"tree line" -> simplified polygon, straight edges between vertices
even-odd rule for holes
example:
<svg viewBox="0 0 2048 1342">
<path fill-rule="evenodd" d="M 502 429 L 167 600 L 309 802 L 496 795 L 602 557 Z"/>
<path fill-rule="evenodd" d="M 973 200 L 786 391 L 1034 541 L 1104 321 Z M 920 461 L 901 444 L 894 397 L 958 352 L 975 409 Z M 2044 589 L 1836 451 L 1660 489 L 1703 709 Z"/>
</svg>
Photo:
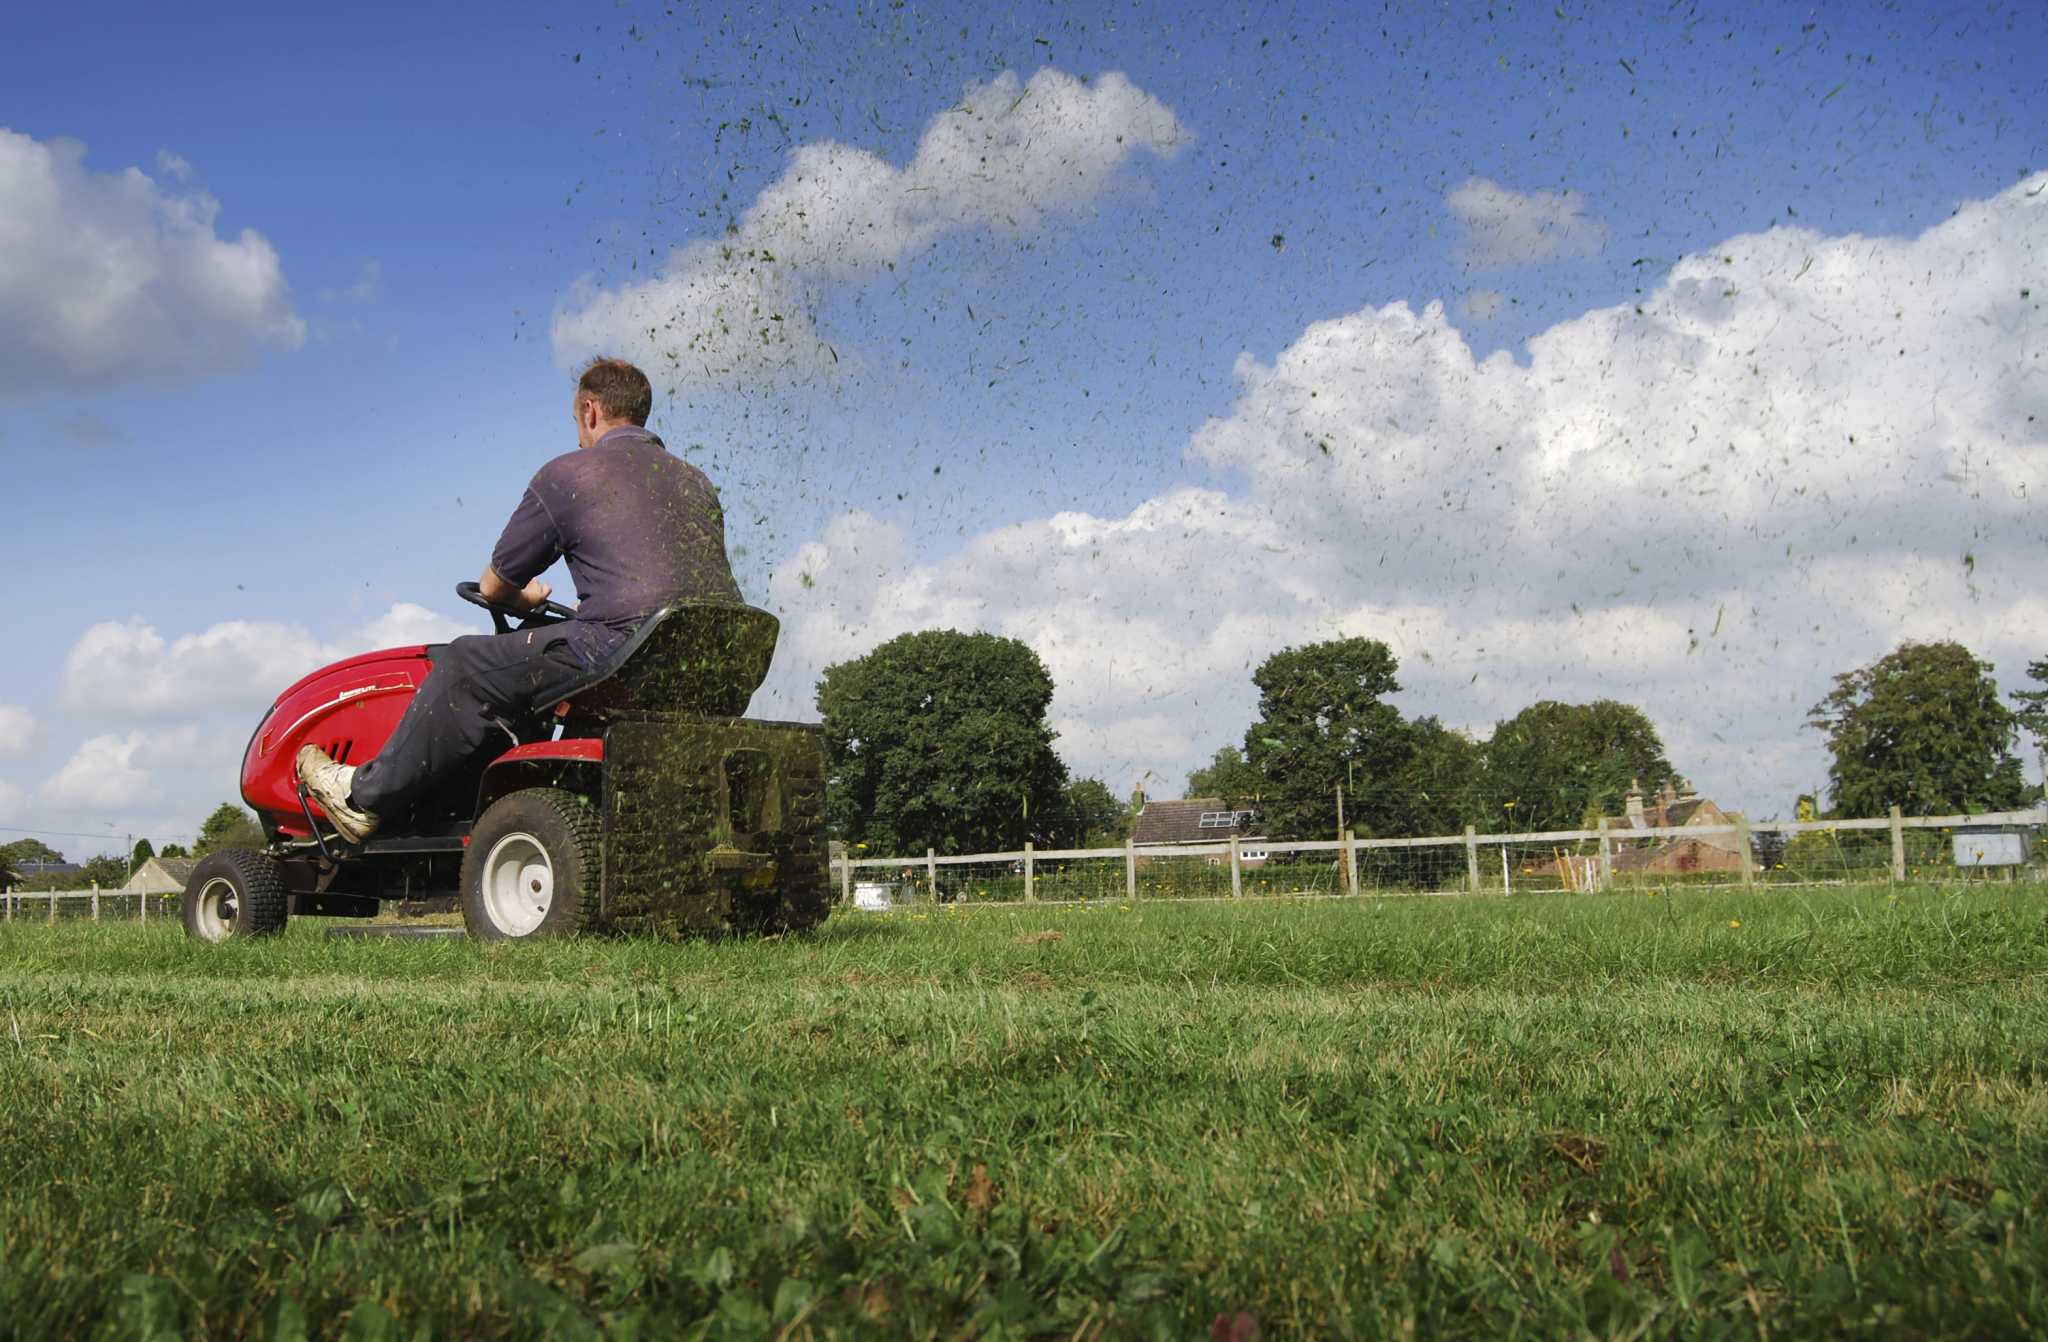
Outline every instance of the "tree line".
<svg viewBox="0 0 2048 1342">
<path fill-rule="evenodd" d="M 171 841 L 158 850 L 147 837 L 137 840 L 126 859 L 112 853 L 87 858 L 75 871 L 38 873 L 30 869 L 37 864 L 65 864 L 64 853 L 37 839 L 27 838 L 0 845 L 0 890 L 13 889 L 28 892 L 83 889 L 97 884 L 102 890 L 121 887 L 150 858 L 202 857 L 221 848 L 263 848 L 263 835 L 253 815 L 233 803 L 221 803 L 201 825 L 192 847 Z"/>
<path fill-rule="evenodd" d="M 1406 717 L 1388 699 L 1400 690 L 1396 655 L 1380 640 L 1355 636 L 1285 649 L 1267 658 L 1251 677 L 1259 695 L 1256 720 L 1188 779 L 1185 793 L 1259 811 L 1261 832 L 1277 840 L 1335 837 L 1341 790 L 1345 826 L 1366 837 L 1457 833 L 1468 824 L 1485 833 L 1592 828 L 1600 815 L 1617 815 L 1632 786 L 1651 793 L 1679 779 L 1653 724 L 1639 708 L 1605 698 L 1581 705 L 1543 699 L 1496 723 L 1484 741 L 1443 725 L 1435 716 Z M 1071 776 L 1047 718 L 1055 684 L 1028 644 L 990 634 L 935 630 L 906 634 L 825 670 L 817 688 L 828 772 L 827 808 L 830 831 L 849 845 L 879 854 L 958 853 L 1117 845 L 1128 835 L 1134 808 L 1098 778 Z M 2017 750 L 2022 732 L 2048 745 L 2048 658 L 2027 665 L 2031 687 L 2002 700 L 1990 664 L 1956 642 L 1905 643 L 1873 664 L 1841 673 L 1806 717 L 1830 750 L 1827 807 L 1808 794 L 1793 804 L 1800 820 L 1883 816 L 1894 804 L 1910 816 L 2020 809 L 2041 795 L 2024 780 Z M 24 878 L 22 863 L 63 861 L 63 854 L 32 838 L 0 846 L 0 887 L 119 886 L 154 850 L 142 840 L 128 859 L 97 856 L 75 873 Z M 204 821 L 189 855 L 264 844 L 253 815 L 229 801 Z M 182 845 L 168 844 L 161 856 L 187 856 Z"/>
<path fill-rule="evenodd" d="M 1543 699 L 1498 722 L 1483 740 L 1445 725 L 1434 716 L 1407 717 L 1389 699 L 1400 690 L 1398 658 L 1382 640 L 1354 636 L 1285 649 L 1267 658 L 1251 677 L 1259 695 L 1256 720 L 1188 779 L 1185 793 L 1260 812 L 1260 832 L 1276 840 L 1335 837 L 1342 822 L 1363 837 L 1593 828 L 1601 816 L 1619 816 L 1632 787 L 1651 794 L 1680 778 L 1646 713 L 1610 698 L 1575 704 Z M 937 630 L 902 635 L 864 656 L 827 667 L 817 687 L 828 768 L 828 819 L 835 835 L 876 853 L 1008 851 L 1121 843 L 1132 812 L 1100 779 L 1071 777 L 1046 716 L 1055 686 L 1029 645 L 990 634 Z M 2017 809 L 2039 795 L 2024 781 L 2016 750 L 2021 730 L 2048 741 L 2048 658 L 2027 667 L 2035 687 L 2002 701 L 1990 666 L 1958 643 L 1906 643 L 1872 665 L 1841 673 L 1806 718 L 1831 753 L 1827 808 L 1810 796 L 1794 802 L 1802 819 L 1884 815 L 1893 804 L 1912 816 Z"/>
</svg>

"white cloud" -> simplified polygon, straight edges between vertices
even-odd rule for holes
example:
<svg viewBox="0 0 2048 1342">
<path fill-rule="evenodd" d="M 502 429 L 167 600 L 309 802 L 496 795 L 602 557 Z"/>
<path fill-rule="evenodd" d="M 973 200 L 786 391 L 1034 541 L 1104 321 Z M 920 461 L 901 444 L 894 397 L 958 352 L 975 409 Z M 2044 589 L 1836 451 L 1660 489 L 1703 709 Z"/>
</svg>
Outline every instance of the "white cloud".
<svg viewBox="0 0 2048 1342">
<path fill-rule="evenodd" d="M 1236 405 L 1193 435 L 1187 458 L 1242 490 L 1176 487 L 1118 518 L 1068 513 L 984 533 L 941 562 L 916 562 L 896 528 L 859 514 L 842 517 L 773 573 L 772 600 L 785 614 L 785 646 L 771 690 L 782 712 L 806 708 L 817 671 L 909 628 L 981 628 L 1029 641 L 1053 670 L 1063 754 L 1120 788 L 1142 769 L 1172 781 L 1243 731 L 1255 712 L 1249 673 L 1279 647 L 1354 633 L 1385 639 L 1401 658 L 1406 707 L 1479 729 L 1541 698 L 1619 697 L 1645 707 L 1686 772 L 1759 815 L 1782 811 L 1825 770 L 1818 738 L 1801 724 L 1836 672 L 1869 662 L 1907 638 L 1955 637 L 1999 665 L 2013 687 L 2048 618 L 2038 587 L 2038 504 L 2048 477 L 2048 354 L 2037 287 L 2048 242 L 2048 173 L 1957 212 L 1917 238 L 1828 237 L 1798 229 L 1743 236 L 1681 261 L 1642 305 L 1590 311 L 1534 338 L 1524 365 L 1505 353 L 1479 360 L 1439 306 L 1389 305 L 1314 324 L 1269 363 L 1240 356 Z"/>
<path fill-rule="evenodd" d="M 457 637 L 484 632 L 476 620 L 455 620 L 413 603 L 399 602 L 348 640 L 356 651 L 424 644 L 445 643 Z"/>
<path fill-rule="evenodd" d="M 319 295 L 324 302 L 333 302 L 338 298 L 359 302 L 368 301 L 380 293 L 383 280 L 382 262 L 372 259 L 365 262 L 355 282 L 341 290 L 323 289 Z"/>
<path fill-rule="evenodd" d="M 0 758 L 16 757 L 27 753 L 34 741 L 37 728 L 36 720 L 27 708 L 14 705 L 0 704 Z"/>
<path fill-rule="evenodd" d="M 1575 190 L 1519 192 L 1484 177 L 1469 177 L 1446 193 L 1446 205 L 1462 224 L 1467 234 L 1461 257 L 1469 268 L 1486 269 L 1554 259 L 1596 255 L 1605 245 L 1609 228 L 1604 221 L 1584 214 L 1584 197 Z"/>
<path fill-rule="evenodd" d="M 161 149 L 157 152 L 155 160 L 160 174 L 168 178 L 182 181 L 190 178 L 193 170 L 191 164 L 182 156 L 170 151 Z"/>
<path fill-rule="evenodd" d="M 104 735 L 88 738 L 59 770 L 36 790 L 38 799 L 53 806 L 101 809 L 131 805 L 149 796 L 150 776 L 135 760 L 150 740 L 144 732 L 135 731 L 122 736 Z"/>
<path fill-rule="evenodd" d="M 70 140 L 41 141 L 0 127 L 0 392 L 62 387 L 92 389 L 123 383 L 175 381 L 243 366 L 263 347 L 295 348 L 303 342 L 306 325 L 293 313 L 278 257 L 270 242 L 251 229 L 225 240 L 214 232 L 220 204 L 204 192 L 166 189 L 136 168 L 104 174 L 84 167 L 85 146 Z M 159 165 L 167 178 L 190 170 L 181 160 L 165 155 Z"/>
<path fill-rule="evenodd" d="M 4 780 L 0 780 L 0 813 L 11 813 L 18 804 L 23 795 L 19 787 Z"/>
<path fill-rule="evenodd" d="M 270 622 L 229 621 L 168 640 L 142 617 L 96 624 L 86 630 L 67 657 L 58 700 L 68 709 L 132 716 L 160 716 L 224 705 L 265 703 L 306 672 L 337 658 L 378 648 L 437 642 L 479 630 L 410 603 L 398 603 L 382 616 L 336 640 L 324 641 L 302 626 Z"/>
<path fill-rule="evenodd" d="M 196 771 L 219 777 L 231 777 L 247 741 L 247 728 L 205 727 L 197 723 L 185 723 L 161 729 L 96 735 L 85 740 L 60 769 L 36 789 L 38 803 L 75 813 L 89 813 L 103 817 L 107 811 L 119 808 L 162 804 L 161 770 Z"/>
<path fill-rule="evenodd" d="M 1506 304 L 1506 296 L 1499 291 L 1482 289 L 1468 292 L 1459 303 L 1460 314 L 1475 321 L 1486 321 L 1497 315 Z"/>
<path fill-rule="evenodd" d="M 694 242 L 673 252 L 656 278 L 610 290 L 581 284 L 553 319 L 553 348 L 564 363 L 594 352 L 626 353 L 682 381 L 717 385 L 778 371 L 800 374 L 825 371 L 838 359 L 811 317 L 819 285 L 862 277 L 929 247 L 944 234 L 973 228 L 1028 234 L 1050 217 L 1079 210 L 1108 191 L 1120 167 L 1139 149 L 1172 156 L 1191 138 L 1170 110 L 1115 72 L 1087 82 L 1047 67 L 1023 84 L 1012 71 L 971 89 L 926 126 L 911 162 L 899 170 L 873 154 L 831 140 L 802 146 L 793 153 L 782 175 L 762 191 L 728 237 Z"/>
</svg>

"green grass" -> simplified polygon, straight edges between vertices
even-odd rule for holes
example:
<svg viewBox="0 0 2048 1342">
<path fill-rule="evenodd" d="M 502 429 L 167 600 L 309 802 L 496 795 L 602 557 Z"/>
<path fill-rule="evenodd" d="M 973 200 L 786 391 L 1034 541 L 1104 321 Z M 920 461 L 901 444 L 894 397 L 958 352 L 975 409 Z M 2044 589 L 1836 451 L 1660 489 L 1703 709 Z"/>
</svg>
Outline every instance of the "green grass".
<svg viewBox="0 0 2048 1342">
<path fill-rule="evenodd" d="M 2004 1336 L 2048 1326 L 2048 898 L 2029 886 L 1975 888 L 1021 909 L 836 917 L 808 940 L 680 945 L 595 941 L 528 947 L 328 941 L 309 924 L 270 944 L 203 948 L 158 925 L 0 926 L 0 1336 L 764 1336 L 1206 1336 L 1217 1316 L 1255 1318 L 1265 1336 Z"/>
</svg>

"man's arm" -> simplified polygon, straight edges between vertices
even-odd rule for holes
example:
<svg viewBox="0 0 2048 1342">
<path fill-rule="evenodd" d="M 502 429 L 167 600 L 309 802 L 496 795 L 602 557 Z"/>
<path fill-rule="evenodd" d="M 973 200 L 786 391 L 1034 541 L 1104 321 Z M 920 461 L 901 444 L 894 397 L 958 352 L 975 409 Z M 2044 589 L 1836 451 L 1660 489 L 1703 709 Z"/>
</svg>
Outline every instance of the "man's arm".
<svg viewBox="0 0 2048 1342">
<path fill-rule="evenodd" d="M 509 520 L 479 581 L 480 594 L 488 601 L 508 607 L 531 610 L 542 604 L 550 595 L 552 587 L 539 581 L 539 575 L 561 556 L 562 544 L 551 514 L 543 502 L 537 488 L 543 476 L 537 475 Z M 527 572 L 531 578 L 515 581 L 502 575 Z"/>
<path fill-rule="evenodd" d="M 494 567 L 487 564 L 479 580 L 480 594 L 492 604 L 530 610 L 537 608 L 550 597 L 552 588 L 537 577 L 519 588 L 500 576 Z"/>
</svg>

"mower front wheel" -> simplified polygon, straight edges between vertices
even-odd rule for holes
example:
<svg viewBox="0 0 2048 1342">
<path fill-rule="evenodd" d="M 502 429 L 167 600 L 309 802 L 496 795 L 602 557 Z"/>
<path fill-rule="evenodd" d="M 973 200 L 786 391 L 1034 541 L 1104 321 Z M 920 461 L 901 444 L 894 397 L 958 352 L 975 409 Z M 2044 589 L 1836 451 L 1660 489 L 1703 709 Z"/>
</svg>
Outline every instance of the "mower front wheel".
<svg viewBox="0 0 2048 1342">
<path fill-rule="evenodd" d="M 289 898 L 278 864 L 264 853 L 230 848 L 211 854 L 195 865 L 182 900 L 182 920 L 187 937 L 212 943 L 276 934 L 285 928 L 289 913 Z"/>
<path fill-rule="evenodd" d="M 584 800 L 571 793 L 552 788 L 530 788 L 508 794 L 487 808 L 472 830 L 463 860 L 460 885 L 463 916 L 470 935 L 478 940 L 527 940 L 570 936 L 582 930 L 596 898 L 601 858 L 598 821 Z"/>
</svg>

